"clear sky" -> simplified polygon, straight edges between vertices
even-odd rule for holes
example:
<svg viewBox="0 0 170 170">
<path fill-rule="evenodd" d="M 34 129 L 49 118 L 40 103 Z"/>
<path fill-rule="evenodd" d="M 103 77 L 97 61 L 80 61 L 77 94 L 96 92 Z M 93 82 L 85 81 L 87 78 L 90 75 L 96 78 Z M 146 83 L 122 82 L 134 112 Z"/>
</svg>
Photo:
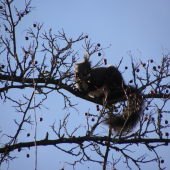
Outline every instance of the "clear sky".
<svg viewBox="0 0 170 170">
<path fill-rule="evenodd" d="M 141 60 L 144 62 L 151 58 L 158 64 L 160 64 L 162 56 L 162 47 L 165 53 L 170 49 L 170 0 L 124 0 L 120 1 L 114 0 L 46 0 L 32 0 L 32 6 L 37 8 L 33 12 L 23 18 L 16 30 L 18 47 L 18 54 L 22 56 L 23 55 L 19 47 L 23 46 L 28 47 L 30 42 L 26 42 L 24 38 L 26 34 L 25 30 L 32 26 L 32 24 L 36 22 L 44 24 L 42 31 L 48 31 L 51 27 L 53 33 L 56 34 L 64 29 L 66 36 L 75 39 L 82 33 L 87 34 L 93 43 L 100 43 L 102 47 L 108 47 L 111 43 L 111 47 L 102 53 L 107 60 L 108 65 L 118 65 L 123 56 L 123 61 L 119 69 L 123 71 L 125 66 L 130 67 L 130 58 L 127 52 L 131 51 L 132 56 L 139 61 L 140 54 L 139 51 L 141 52 Z M 55 135 L 50 127 L 56 119 L 56 129 L 59 125 L 59 119 L 63 119 L 64 115 L 70 112 L 70 115 L 68 127 L 70 131 L 80 124 L 86 124 L 86 120 L 84 114 L 89 109 L 94 114 L 98 114 L 95 110 L 95 104 L 77 98 L 66 92 L 67 95 L 70 96 L 73 103 L 80 103 L 77 107 L 79 111 L 79 115 L 74 109 L 62 110 L 63 106 L 63 98 L 54 91 L 43 104 L 49 108 L 49 111 L 42 107 L 42 109 L 37 111 L 37 117 L 43 117 L 43 122 L 38 122 L 38 134 L 37 139 L 40 140 L 44 139 L 46 132 L 49 132 L 49 139 L 56 139 Z M 53 147 L 38 147 L 38 169 L 61 169 L 63 166 L 63 161 L 73 162 L 76 158 L 63 153 Z M 3 103 L 1 100 L 0 105 L 3 109 L 2 118 L 0 118 L 0 123 L 1 129 L 5 128 L 3 132 L 9 134 L 13 135 L 17 126 L 14 124 L 13 119 L 21 119 L 12 107 L 11 103 Z M 30 170 L 34 168 L 34 148 L 33 148 L 20 152 L 22 153 L 15 152 L 11 155 L 16 155 L 18 159 L 10 162 L 9 170 L 18 169 Z M 29 138 L 26 137 L 27 131 L 30 132 L 31 126 L 25 126 L 26 130 L 21 133 L 20 138 L 18 142 L 34 140 L 34 126 L 32 127 L 31 134 Z M 83 170 L 88 169 L 101 169 L 102 166 L 86 162 L 84 166 L 79 164 L 74 168 Z M 12 97 L 16 97 L 22 99 L 22 94 L 30 95 L 33 89 L 28 89 L 23 92 L 17 91 L 17 97 L 15 92 L 9 91 Z M 73 49 L 78 50 L 81 62 L 84 50 L 82 49 L 83 41 L 73 45 Z M 24 8 L 25 1 L 16 0 L 13 4 L 18 10 Z M 126 83 L 132 78 L 131 69 L 128 69 L 123 75 Z M 157 163 L 149 165 L 143 165 L 143 169 L 157 169 Z M 162 149 L 159 153 L 163 156 L 169 154 L 169 148 L 162 147 Z M 95 65 L 100 58 L 95 54 L 91 57 L 92 65 Z M 85 135 L 85 129 L 80 129 L 83 131 L 76 132 L 75 136 Z M 164 165 L 170 167 L 166 156 Z M 120 164 L 116 169 L 122 169 L 126 166 Z M 30 157 L 28 160 L 25 156 L 26 152 L 30 153 Z M 3 164 L 1 170 L 7 169 L 7 165 Z M 71 169 L 71 167 L 66 164 L 65 169 Z M 5 141 L 7 137 L 2 137 L 1 142 Z M 43 57 L 41 52 L 37 58 L 37 59 Z M 5 33 L 1 26 L 1 32 Z M 0 64 L 2 61 L 0 55 Z M 33 111 L 31 114 L 33 120 Z M 143 152 L 142 147 L 140 152 Z M 64 147 L 70 147 L 68 145 Z M 42 40 L 40 42 L 42 45 Z M 39 99 L 37 95 L 37 100 Z"/>
</svg>

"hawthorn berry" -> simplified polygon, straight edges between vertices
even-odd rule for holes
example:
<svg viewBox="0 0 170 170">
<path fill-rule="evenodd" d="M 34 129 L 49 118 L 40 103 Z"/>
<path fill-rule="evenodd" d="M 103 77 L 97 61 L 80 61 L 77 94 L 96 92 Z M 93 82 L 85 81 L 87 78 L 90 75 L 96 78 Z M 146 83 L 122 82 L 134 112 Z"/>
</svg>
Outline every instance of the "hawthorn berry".
<svg viewBox="0 0 170 170">
<path fill-rule="evenodd" d="M 99 51 L 98 56 L 101 56 L 101 53 Z"/>
<path fill-rule="evenodd" d="M 139 72 L 141 70 L 137 69 L 136 68 L 136 72 Z"/>
<path fill-rule="evenodd" d="M 153 59 L 151 59 L 150 62 L 153 63 Z"/>
<path fill-rule="evenodd" d="M 125 69 L 128 69 L 127 65 L 126 67 L 125 65 Z"/>
<path fill-rule="evenodd" d="M 143 63 L 143 67 L 147 66 L 146 65 L 146 63 Z"/>
<path fill-rule="evenodd" d="M 156 66 L 153 66 L 153 70 L 155 71 L 156 70 Z"/>
<path fill-rule="evenodd" d="M 36 24 L 34 22 L 33 27 L 36 27 Z"/>
<path fill-rule="evenodd" d="M 92 117 L 91 121 L 95 121 L 94 117 L 93 119 Z"/>
<path fill-rule="evenodd" d="M 129 83 L 133 83 L 133 80 L 130 80 Z"/>
<path fill-rule="evenodd" d="M 26 155 L 28 159 L 30 156 L 29 154 Z"/>
<path fill-rule="evenodd" d="M 154 117 L 153 118 L 152 116 L 151 121 L 154 121 Z"/>
<path fill-rule="evenodd" d="M 162 158 L 161 163 L 164 163 L 164 160 Z"/>
<path fill-rule="evenodd" d="M 154 94 L 154 91 L 152 90 L 151 89 L 150 94 Z"/>
<path fill-rule="evenodd" d="M 107 59 L 104 59 L 104 63 L 106 66 L 107 63 Z"/>
<path fill-rule="evenodd" d="M 88 35 L 83 36 L 86 38 L 88 38 Z"/>
<path fill-rule="evenodd" d="M 167 132 L 165 132 L 165 136 L 167 136 L 168 138 L 169 134 L 168 132 Z"/>
<path fill-rule="evenodd" d="M 167 124 L 168 124 L 168 120 L 165 120 L 164 123 Z"/>
<path fill-rule="evenodd" d="M 96 110 L 99 111 L 99 105 L 96 105 Z"/>
<path fill-rule="evenodd" d="M 27 133 L 27 137 L 31 136 L 30 135 L 30 133 Z"/>
<path fill-rule="evenodd" d="M 40 116 L 39 121 L 43 121 L 43 118 L 41 117 Z"/>
<path fill-rule="evenodd" d="M 100 47 L 100 43 L 98 43 L 97 46 Z"/>
<path fill-rule="evenodd" d="M 25 40 L 29 40 L 29 36 L 28 38 L 26 35 Z"/>
<path fill-rule="evenodd" d="M 19 15 L 22 17 L 25 15 L 22 13 Z"/>
</svg>

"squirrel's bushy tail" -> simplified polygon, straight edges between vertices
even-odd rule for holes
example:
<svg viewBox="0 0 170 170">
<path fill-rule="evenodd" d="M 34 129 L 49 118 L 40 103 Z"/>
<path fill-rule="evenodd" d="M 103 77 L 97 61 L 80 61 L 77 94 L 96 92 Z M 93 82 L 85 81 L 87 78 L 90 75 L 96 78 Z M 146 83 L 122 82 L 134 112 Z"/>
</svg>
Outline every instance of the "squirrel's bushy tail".
<svg viewBox="0 0 170 170">
<path fill-rule="evenodd" d="M 127 94 L 127 104 L 125 108 L 124 108 L 122 113 L 121 114 L 112 112 L 115 110 L 110 110 L 106 119 L 105 124 L 109 125 L 115 132 L 128 133 L 132 131 L 132 130 L 135 126 L 140 120 L 140 116 L 142 112 L 143 100 L 141 94 L 137 93 L 139 92 L 135 92 L 136 90 L 132 87 L 130 85 L 131 91 L 132 93 Z"/>
</svg>

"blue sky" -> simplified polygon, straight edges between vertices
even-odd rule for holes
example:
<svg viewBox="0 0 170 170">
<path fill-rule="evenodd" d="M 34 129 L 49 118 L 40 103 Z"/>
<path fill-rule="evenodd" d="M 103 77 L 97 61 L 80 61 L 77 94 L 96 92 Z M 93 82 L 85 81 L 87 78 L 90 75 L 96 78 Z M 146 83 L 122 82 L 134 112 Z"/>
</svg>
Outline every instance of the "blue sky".
<svg viewBox="0 0 170 170">
<path fill-rule="evenodd" d="M 119 69 L 123 71 L 125 66 L 130 67 L 123 75 L 126 83 L 132 78 L 130 66 L 130 59 L 128 52 L 130 51 L 135 60 L 139 60 L 140 55 L 139 50 L 141 53 L 141 60 L 144 62 L 152 58 L 159 66 L 162 56 L 162 47 L 165 53 L 170 49 L 170 1 L 166 0 L 144 0 L 140 1 L 134 0 L 124 0 L 120 1 L 112 0 L 71 0 L 58 0 L 54 1 L 50 0 L 32 0 L 32 6 L 37 8 L 32 13 L 24 17 L 16 29 L 18 48 L 18 54 L 22 55 L 20 48 L 22 46 L 28 47 L 30 41 L 26 42 L 24 38 L 26 34 L 25 30 L 32 26 L 33 22 L 45 23 L 42 29 L 42 33 L 52 28 L 52 33 L 56 34 L 64 29 L 66 36 L 75 39 L 82 33 L 87 34 L 93 43 L 100 43 L 102 47 L 108 47 L 111 43 L 111 47 L 107 49 L 102 53 L 107 60 L 108 65 L 118 65 L 123 56 L 123 61 Z M 55 139 L 56 137 L 49 126 L 56 120 L 56 128 L 58 127 L 59 119 L 63 118 L 66 113 L 71 113 L 68 126 L 70 131 L 80 124 L 86 124 L 86 120 L 84 114 L 89 108 L 91 113 L 98 114 L 95 110 L 95 104 L 80 99 L 66 92 L 67 95 L 71 97 L 73 103 L 80 103 L 77 107 L 79 111 L 79 115 L 74 109 L 62 110 L 63 106 L 63 98 L 54 91 L 43 104 L 51 110 L 41 109 L 43 110 L 37 110 L 37 117 L 43 116 L 43 122 L 38 122 L 38 134 L 37 139 L 40 140 L 44 139 L 46 133 L 48 130 L 50 139 Z M 58 150 L 54 151 L 54 147 L 38 147 L 38 169 L 62 169 L 64 160 L 71 162 L 75 159 L 64 154 Z M 3 103 L 1 100 L 0 106 L 3 106 L 3 115 L 0 121 L 1 128 L 5 128 L 4 133 L 9 133 L 14 134 L 16 127 L 11 118 L 9 121 L 9 117 L 20 119 L 20 115 L 18 115 L 12 107 L 11 103 Z M 25 149 L 30 153 L 31 157 L 27 159 L 23 150 L 21 153 L 14 152 L 19 159 L 10 162 L 9 170 L 16 169 L 23 169 L 28 170 L 34 168 L 34 148 L 31 148 L 31 150 Z M 73 45 L 74 50 L 79 51 L 80 61 L 82 60 L 84 51 L 82 47 L 84 43 L 83 41 Z M 33 89 L 28 89 L 23 92 L 17 90 L 17 97 L 15 92 L 11 92 L 11 96 L 22 99 L 22 94 L 30 95 Z M 25 136 L 26 132 L 21 133 L 19 141 L 30 141 L 34 140 L 34 127 L 32 127 L 30 139 Z M 77 164 L 76 169 L 87 169 L 88 165 L 92 169 L 94 169 L 94 165 L 88 162 L 83 166 Z M 24 1 L 15 0 L 17 1 L 12 4 L 21 10 L 24 5 Z M 92 65 L 95 65 L 100 58 L 95 54 L 91 57 Z M 162 151 L 160 151 L 163 156 L 167 154 L 167 148 L 162 147 Z M 83 128 L 75 135 L 85 134 L 85 129 Z M 42 53 L 37 53 L 37 61 L 41 58 Z M 151 164 L 153 169 L 157 169 L 157 164 Z M 164 166 L 168 166 L 168 160 L 166 157 Z M 31 127 L 27 125 L 25 128 L 30 132 Z M 7 165 L 3 164 L 2 169 L 7 169 Z M 117 169 L 126 167 L 123 165 L 119 165 Z M 101 165 L 95 165 L 96 168 L 101 169 Z M 143 165 L 143 169 L 150 168 L 146 165 Z M 65 170 L 70 169 L 70 166 L 66 165 Z M 0 141 L 6 140 L 6 136 Z M 2 27 L 1 28 L 4 35 L 5 33 Z M 11 124 L 11 128 L 7 127 Z M 36 100 L 39 100 L 38 95 Z M 31 113 L 33 120 L 33 113 Z M 64 147 L 70 147 L 68 145 Z M 40 42 L 42 45 L 42 40 Z M 2 62 L 1 57 L 0 62 Z"/>
</svg>

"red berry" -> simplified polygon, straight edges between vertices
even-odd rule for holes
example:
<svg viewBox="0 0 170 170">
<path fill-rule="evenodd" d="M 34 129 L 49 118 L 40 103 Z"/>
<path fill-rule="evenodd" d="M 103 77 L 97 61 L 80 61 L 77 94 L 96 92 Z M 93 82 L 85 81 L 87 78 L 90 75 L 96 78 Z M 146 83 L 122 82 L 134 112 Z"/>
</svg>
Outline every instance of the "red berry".
<svg viewBox="0 0 170 170">
<path fill-rule="evenodd" d="M 151 121 L 154 121 L 154 117 L 153 118 L 152 116 Z"/>
<path fill-rule="evenodd" d="M 165 120 L 164 123 L 167 124 L 168 124 L 168 120 Z"/>
<path fill-rule="evenodd" d="M 43 118 L 41 117 L 40 116 L 39 121 L 43 121 Z"/>
<path fill-rule="evenodd" d="M 99 51 L 98 56 L 101 56 L 101 53 Z"/>
<path fill-rule="evenodd" d="M 104 63 L 106 66 L 107 63 L 107 59 L 104 59 Z"/>
<path fill-rule="evenodd" d="M 28 159 L 30 156 L 29 154 L 26 155 Z"/>
<path fill-rule="evenodd" d="M 29 39 L 26 35 L 25 40 L 29 40 Z"/>
<path fill-rule="evenodd" d="M 97 46 L 100 47 L 100 44 L 98 42 Z"/>
<path fill-rule="evenodd" d="M 151 59 L 150 62 L 153 63 L 153 59 Z"/>
<path fill-rule="evenodd" d="M 95 121 L 94 117 L 93 119 L 92 117 L 91 121 Z"/>
<path fill-rule="evenodd" d="M 30 135 L 30 133 L 27 133 L 27 137 L 31 136 Z"/>
<path fill-rule="evenodd" d="M 169 133 L 167 132 L 165 132 L 165 136 L 169 136 Z"/>
<path fill-rule="evenodd" d="M 154 94 L 155 93 L 152 89 L 150 92 L 150 94 Z"/>
<path fill-rule="evenodd" d="M 34 22 L 33 27 L 36 27 L 36 24 Z"/>
<path fill-rule="evenodd" d="M 162 158 L 161 163 L 164 163 L 164 160 Z"/>
<path fill-rule="evenodd" d="M 89 113 L 85 113 L 85 116 L 89 115 L 87 114 Z"/>
<path fill-rule="evenodd" d="M 141 70 L 137 69 L 136 68 L 136 72 L 139 72 Z"/>
<path fill-rule="evenodd" d="M 125 68 L 126 69 L 128 69 L 127 65 Z"/>
<path fill-rule="evenodd" d="M 96 110 L 99 111 L 99 105 L 96 105 Z"/>
<path fill-rule="evenodd" d="M 0 9 L 3 9 L 3 7 L 4 6 L 0 5 Z"/>
<path fill-rule="evenodd" d="M 83 36 L 86 38 L 88 38 L 88 35 Z"/>
<path fill-rule="evenodd" d="M 146 63 L 143 63 L 143 67 L 147 66 L 146 65 Z"/>
<path fill-rule="evenodd" d="M 33 62 L 36 64 L 38 64 L 38 61 Z"/>
<path fill-rule="evenodd" d="M 133 80 L 130 80 L 129 83 L 133 83 Z"/>
<path fill-rule="evenodd" d="M 153 66 L 153 70 L 155 71 L 156 70 L 156 66 Z"/>
<path fill-rule="evenodd" d="M 170 92 L 168 91 L 170 90 L 166 90 L 166 93 Z"/>
<path fill-rule="evenodd" d="M 158 64 L 157 68 L 160 69 L 160 66 Z"/>
</svg>

